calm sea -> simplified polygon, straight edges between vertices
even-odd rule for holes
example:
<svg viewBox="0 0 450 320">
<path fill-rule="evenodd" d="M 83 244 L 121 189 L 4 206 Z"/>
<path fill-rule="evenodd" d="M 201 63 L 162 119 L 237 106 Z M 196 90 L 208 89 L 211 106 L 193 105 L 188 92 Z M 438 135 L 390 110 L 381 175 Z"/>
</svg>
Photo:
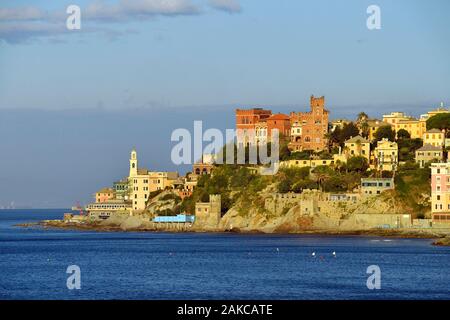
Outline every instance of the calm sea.
<svg viewBox="0 0 450 320">
<path fill-rule="evenodd" d="M 378 238 L 374 237 L 346 237 L 287 235 L 189 234 L 149 233 L 119 233 L 85 232 L 14 227 L 14 224 L 47 219 L 61 218 L 64 210 L 2 210 L 0 214 L 0 299 L 450 299 L 450 247 L 432 247 L 431 240 Z M 69 265 L 78 265 L 81 271 L 81 290 L 68 290 L 66 284 L 67 277 L 66 270 Z M 378 265 L 381 270 L 381 290 L 369 290 L 365 284 L 369 275 L 365 273 L 369 265 Z"/>
</svg>

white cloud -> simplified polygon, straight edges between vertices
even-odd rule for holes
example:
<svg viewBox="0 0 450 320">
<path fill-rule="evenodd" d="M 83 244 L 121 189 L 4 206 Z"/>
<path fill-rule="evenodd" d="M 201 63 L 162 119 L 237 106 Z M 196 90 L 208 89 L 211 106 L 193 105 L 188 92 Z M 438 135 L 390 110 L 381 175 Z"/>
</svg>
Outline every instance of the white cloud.
<svg viewBox="0 0 450 320">
<path fill-rule="evenodd" d="M 131 33 L 118 31 L 106 26 L 101 28 L 95 25 L 101 23 L 106 24 L 110 23 L 129 22 L 152 19 L 161 16 L 167 16 L 196 15 L 202 13 L 202 7 L 205 6 L 205 2 L 190 0 L 117 0 L 113 1 L 93 0 L 82 8 L 81 14 L 82 20 L 82 30 L 76 34 L 99 32 L 110 38 Z M 0 39 L 9 43 L 21 43 L 36 38 L 52 38 L 54 43 L 59 42 L 54 39 L 68 32 L 64 27 L 67 16 L 65 9 L 49 12 L 34 6 L 24 6 L 26 7 L 0 8 Z M 240 5 L 234 0 L 208 0 L 208 5 L 218 10 L 233 13 L 242 11 Z"/>
<path fill-rule="evenodd" d="M 45 18 L 46 16 L 45 12 L 38 8 L 30 6 L 25 7 L 7 8 L 0 8 L 0 22 L 9 21 L 40 20 Z"/>
<path fill-rule="evenodd" d="M 234 0 L 209 0 L 209 5 L 214 8 L 218 10 L 224 11 L 230 13 L 238 13 L 242 11 L 241 5 L 240 5 L 238 1 Z"/>
<path fill-rule="evenodd" d="M 6 42 L 11 44 L 22 43 L 34 38 L 47 37 L 51 37 L 59 35 L 62 33 L 67 31 L 64 26 L 52 24 L 31 23 L 27 22 L 13 22 L 15 23 L 0 24 L 0 39 Z"/>
<path fill-rule="evenodd" d="M 192 15 L 200 13 L 200 8 L 188 0 L 121 0 L 117 3 L 113 4 L 107 3 L 105 1 L 97 0 L 87 6 L 83 13 L 84 17 L 88 19 L 95 20 L 118 21 L 124 21 L 140 19 L 146 19 L 158 16 L 167 16 Z"/>
</svg>

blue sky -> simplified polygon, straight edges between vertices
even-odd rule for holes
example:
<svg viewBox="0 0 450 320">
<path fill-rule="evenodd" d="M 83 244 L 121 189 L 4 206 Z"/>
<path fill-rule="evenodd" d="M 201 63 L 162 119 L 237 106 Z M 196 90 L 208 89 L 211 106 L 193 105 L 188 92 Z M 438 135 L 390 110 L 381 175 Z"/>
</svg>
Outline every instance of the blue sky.
<svg viewBox="0 0 450 320">
<path fill-rule="evenodd" d="M 270 0 L 137 0 L 97 1 L 91 0 L 49 1 L 3 0 L 0 6 L 0 130 L 6 138 L 0 141 L 0 178 L 10 184 L 0 183 L 0 205 L 13 201 L 32 206 L 64 206 L 78 200 L 86 202 L 96 189 L 125 174 L 129 149 L 136 144 L 142 149 L 142 162 L 151 169 L 176 169 L 170 163 L 170 131 L 181 126 L 191 128 L 193 120 L 207 120 L 206 127 L 233 128 L 233 109 L 238 106 L 269 106 L 277 111 L 306 110 L 310 94 L 325 95 L 332 118 L 346 116 L 353 117 L 361 110 L 377 117 L 386 111 L 401 110 L 417 116 L 444 101 L 448 106 L 450 89 L 450 2 L 446 0 L 378 0 L 316 1 Z M 82 29 L 78 31 L 65 30 L 66 8 L 70 3 L 80 5 L 82 12 Z M 367 8 L 371 3 L 381 7 L 382 30 L 369 31 L 366 26 Z M 56 166 L 73 171 L 68 192 L 66 179 L 49 180 L 48 174 Z M 21 195 L 21 185 L 31 175 L 34 188 L 44 185 L 25 201 Z M 13 155 L 21 154 L 21 171 L 13 173 L 8 166 L 18 163 Z M 74 154 L 83 159 L 74 162 Z"/>
</svg>

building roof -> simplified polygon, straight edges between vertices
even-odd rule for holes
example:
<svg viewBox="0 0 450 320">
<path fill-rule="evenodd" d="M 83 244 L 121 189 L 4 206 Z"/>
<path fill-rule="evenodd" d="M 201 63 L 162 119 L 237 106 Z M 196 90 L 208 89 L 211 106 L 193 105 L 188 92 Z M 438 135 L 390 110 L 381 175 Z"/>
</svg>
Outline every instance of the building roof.
<svg viewBox="0 0 450 320">
<path fill-rule="evenodd" d="M 442 151 L 442 148 L 437 146 L 434 146 L 430 144 L 425 144 L 425 145 L 418 149 L 417 151 Z"/>
<path fill-rule="evenodd" d="M 366 121 L 368 125 L 372 127 L 381 126 L 392 126 L 391 124 L 382 120 L 376 119 L 369 119 Z"/>
<path fill-rule="evenodd" d="M 179 175 L 178 172 L 167 172 L 167 176 L 169 180 L 174 180 L 178 179 Z"/>
<path fill-rule="evenodd" d="M 427 129 L 426 133 L 442 133 L 442 131 L 438 129 L 434 129 L 436 128 L 428 130 Z"/>
<path fill-rule="evenodd" d="M 103 188 L 98 191 L 96 192 L 99 193 L 112 193 L 115 191 L 111 188 Z"/>
<path fill-rule="evenodd" d="M 363 143 L 369 143 L 369 141 L 363 137 L 359 135 L 358 135 L 354 137 L 352 137 L 344 142 L 347 143 L 358 143 L 356 142 Z"/>
<path fill-rule="evenodd" d="M 147 175 L 149 171 L 148 169 L 144 168 L 138 168 L 137 172 L 139 176 L 140 175 Z"/>
<path fill-rule="evenodd" d="M 384 178 L 374 177 L 371 177 L 367 178 L 361 178 L 361 182 L 370 181 L 394 181 L 394 178 Z"/>
<path fill-rule="evenodd" d="M 277 114 L 272 115 L 266 120 L 290 120 L 290 117 L 284 114 L 279 113 Z"/>
</svg>

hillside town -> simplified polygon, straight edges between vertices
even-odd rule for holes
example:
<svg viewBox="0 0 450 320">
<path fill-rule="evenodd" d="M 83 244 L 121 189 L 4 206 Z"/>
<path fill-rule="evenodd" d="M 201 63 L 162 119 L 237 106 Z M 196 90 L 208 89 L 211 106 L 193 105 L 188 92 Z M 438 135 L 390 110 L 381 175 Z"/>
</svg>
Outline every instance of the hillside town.
<svg viewBox="0 0 450 320">
<path fill-rule="evenodd" d="M 340 229 L 344 230 L 385 229 L 450 230 L 450 163 L 447 158 L 450 147 L 450 111 L 442 103 L 438 108 L 427 110 L 418 118 L 396 111 L 383 115 L 381 119 L 370 118 L 365 112 L 359 113 L 356 119 L 330 119 L 330 113 L 325 104 L 325 97 L 310 96 L 309 112 L 292 112 L 288 115 L 261 108 L 236 109 L 237 144 L 247 146 L 271 143 L 272 131 L 278 130 L 280 137 L 280 170 L 274 177 L 261 177 L 258 172 L 260 164 L 224 165 L 216 163 L 218 155 L 205 154 L 184 177 L 175 172 L 155 172 L 140 166 L 136 148 L 130 152 L 128 176 L 96 192 L 94 196 L 95 201 L 82 209 L 80 215 L 65 214 L 65 223 L 82 223 L 111 221 L 118 217 L 139 217 L 149 229 L 156 229 L 163 224 L 166 230 L 176 226 L 185 230 L 228 230 L 276 232 L 296 232 L 312 229 Z"/>
</svg>

